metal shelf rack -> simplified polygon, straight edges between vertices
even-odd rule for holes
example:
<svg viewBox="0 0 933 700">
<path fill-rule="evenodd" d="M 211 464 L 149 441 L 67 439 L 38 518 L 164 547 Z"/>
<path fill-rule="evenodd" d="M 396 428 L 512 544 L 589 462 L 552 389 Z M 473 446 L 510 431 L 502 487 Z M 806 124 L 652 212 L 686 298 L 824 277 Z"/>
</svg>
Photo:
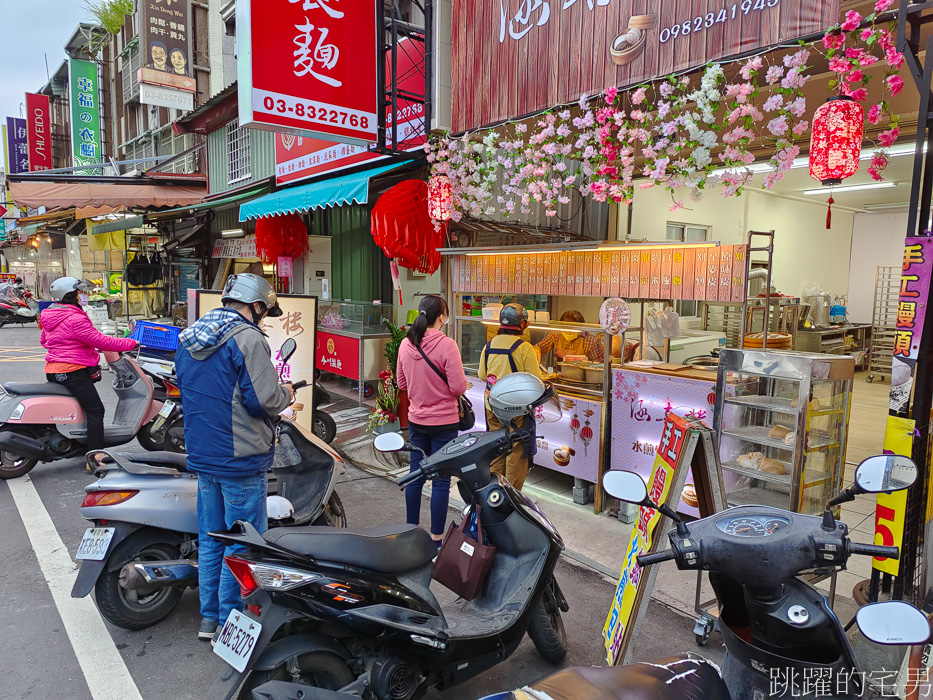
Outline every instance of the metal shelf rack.
<svg viewBox="0 0 933 700">
<path fill-rule="evenodd" d="M 865 380 L 870 383 L 877 377 L 883 380 L 890 377 L 892 369 L 892 361 L 900 287 L 901 267 L 878 267 L 876 272 L 876 279 L 873 309 L 872 334 L 869 352 L 869 373 Z"/>
</svg>

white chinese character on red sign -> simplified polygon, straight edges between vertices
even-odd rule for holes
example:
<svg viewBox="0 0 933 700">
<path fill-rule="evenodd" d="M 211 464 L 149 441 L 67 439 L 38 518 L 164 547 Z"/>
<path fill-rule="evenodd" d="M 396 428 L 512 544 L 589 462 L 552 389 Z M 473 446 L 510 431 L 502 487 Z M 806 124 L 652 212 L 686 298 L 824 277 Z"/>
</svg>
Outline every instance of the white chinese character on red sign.
<svg viewBox="0 0 933 700">
<path fill-rule="evenodd" d="M 306 11 L 313 9 L 321 9 L 332 18 L 339 19 L 344 17 L 344 13 L 331 7 L 332 1 L 335 5 L 340 0 L 289 0 L 290 3 L 294 4 L 303 1 L 302 9 Z"/>
<path fill-rule="evenodd" d="M 313 33 L 316 28 L 306 17 L 304 25 L 294 25 L 301 33 L 293 40 L 297 47 L 294 53 L 295 57 L 295 75 L 299 77 L 310 74 L 322 82 L 333 87 L 342 87 L 342 82 L 316 71 L 315 66 L 316 62 L 321 67 L 328 70 L 332 70 L 338 62 L 340 53 L 337 45 L 325 43 L 329 30 L 324 27 L 317 28 L 318 35 L 316 45 L 312 48 L 314 41 Z"/>
</svg>

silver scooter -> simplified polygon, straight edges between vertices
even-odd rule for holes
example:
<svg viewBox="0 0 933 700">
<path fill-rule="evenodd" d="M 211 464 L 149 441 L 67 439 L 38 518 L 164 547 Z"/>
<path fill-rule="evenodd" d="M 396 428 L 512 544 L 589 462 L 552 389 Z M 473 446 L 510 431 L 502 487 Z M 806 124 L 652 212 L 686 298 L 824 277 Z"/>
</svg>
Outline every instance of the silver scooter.
<svg viewBox="0 0 933 700">
<path fill-rule="evenodd" d="M 86 496 L 81 507 L 82 515 L 92 523 L 83 536 L 75 558 L 82 563 L 71 594 L 78 599 L 94 591 L 99 610 L 110 622 L 124 629 L 141 629 L 160 622 L 174 609 L 186 588 L 198 586 L 197 556 L 198 538 L 197 509 L 197 474 L 187 472 L 187 455 L 168 452 L 123 453 L 117 450 L 100 450 L 87 454 L 87 466 L 99 479 L 85 488 Z M 269 480 L 268 514 L 270 527 L 312 525 L 346 527 L 346 514 L 334 486 L 346 469 L 342 456 L 308 430 L 294 422 L 294 409 L 286 409 L 276 426 L 276 448 Z M 293 346 L 283 347 L 282 356 L 285 361 L 295 352 Z M 292 384 L 296 391 L 308 385 L 303 381 Z"/>
</svg>

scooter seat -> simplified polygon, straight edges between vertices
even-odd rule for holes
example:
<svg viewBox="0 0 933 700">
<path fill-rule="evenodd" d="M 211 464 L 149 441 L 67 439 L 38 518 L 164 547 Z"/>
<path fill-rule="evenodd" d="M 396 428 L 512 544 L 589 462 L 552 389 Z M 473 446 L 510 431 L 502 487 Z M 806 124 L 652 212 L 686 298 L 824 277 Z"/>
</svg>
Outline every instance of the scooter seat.
<svg viewBox="0 0 933 700">
<path fill-rule="evenodd" d="M 135 463 L 140 464 L 171 467 L 181 471 L 187 471 L 187 455 L 164 451 L 158 451 L 156 452 L 128 453 L 118 453 L 122 458 Z"/>
<path fill-rule="evenodd" d="M 437 549 L 429 534 L 424 530 L 412 525 L 394 525 L 375 528 L 351 529 L 311 526 L 274 528 L 263 535 L 266 540 L 293 552 L 319 560 L 354 566 L 382 573 L 400 573 L 421 567 L 432 561 L 437 554 Z"/>
<path fill-rule="evenodd" d="M 15 395 L 31 395 L 67 396 L 73 397 L 72 392 L 64 386 L 53 382 L 9 382 L 3 385 L 4 389 L 10 394 Z"/>
<path fill-rule="evenodd" d="M 563 670 L 531 685 L 532 689 L 540 692 L 555 700 L 667 700 L 730 700 L 729 691 L 715 667 L 704 659 L 690 654 L 650 663 L 637 663 L 629 666 L 611 667 L 580 667 Z"/>
</svg>

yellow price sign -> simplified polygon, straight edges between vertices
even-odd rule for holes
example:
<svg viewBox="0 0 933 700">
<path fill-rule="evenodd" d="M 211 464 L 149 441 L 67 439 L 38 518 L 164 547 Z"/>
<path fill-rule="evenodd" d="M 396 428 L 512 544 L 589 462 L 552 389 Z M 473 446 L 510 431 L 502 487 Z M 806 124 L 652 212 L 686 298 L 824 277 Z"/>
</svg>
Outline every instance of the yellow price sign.
<svg viewBox="0 0 933 700">
<path fill-rule="evenodd" d="M 902 547 L 908 492 L 878 493 L 876 501 L 874 545 Z M 912 450 L 912 437 L 915 427 L 915 421 L 910 419 L 888 416 L 884 442 L 884 448 L 886 452 L 909 457 Z M 896 576 L 899 572 L 899 561 L 887 558 L 873 558 L 873 569 Z"/>
</svg>

